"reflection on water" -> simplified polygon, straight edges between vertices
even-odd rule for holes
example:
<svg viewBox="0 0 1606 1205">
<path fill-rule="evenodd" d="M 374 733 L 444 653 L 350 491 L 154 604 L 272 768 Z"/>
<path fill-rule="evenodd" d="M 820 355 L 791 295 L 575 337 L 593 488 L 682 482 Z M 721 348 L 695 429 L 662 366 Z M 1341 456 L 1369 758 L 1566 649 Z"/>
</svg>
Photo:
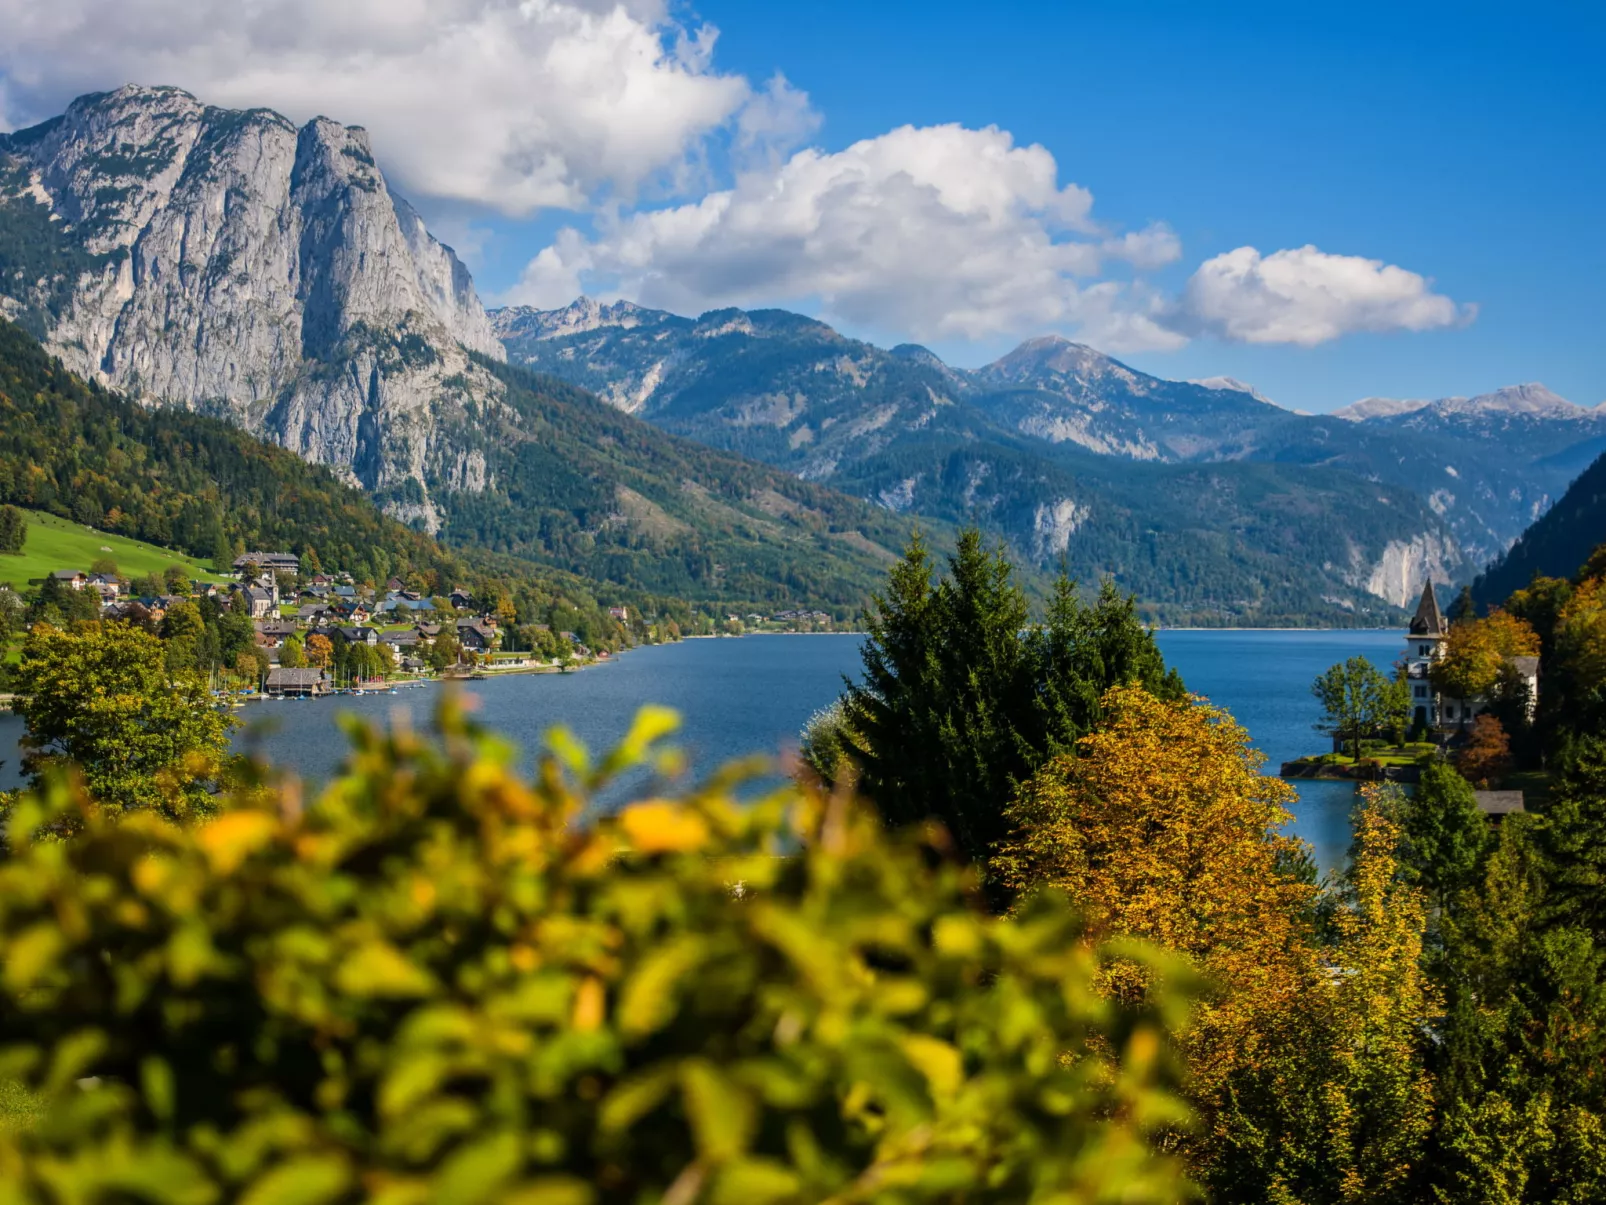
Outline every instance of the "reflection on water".
<svg viewBox="0 0 1606 1205">
<path fill-rule="evenodd" d="M 518 675 L 470 684 L 479 720 L 507 737 L 529 757 L 551 725 L 566 724 L 595 751 L 606 749 L 624 734 L 637 707 L 649 702 L 672 706 L 684 717 L 681 738 L 693 773 L 705 773 L 733 757 L 795 749 L 797 733 L 813 711 L 829 703 L 841 689 L 843 676 L 857 674 L 859 638 L 851 636 L 764 636 L 741 639 L 699 640 L 636 650 L 607 664 L 568 674 Z M 1167 631 L 1158 635 L 1167 660 L 1178 667 L 1191 690 L 1232 711 L 1268 757 L 1270 768 L 1322 745 L 1312 728 L 1318 712 L 1309 687 L 1316 675 L 1337 661 L 1362 653 L 1386 670 L 1401 645 L 1397 632 L 1273 632 Z M 416 723 L 426 723 L 442 687 L 434 685 L 395 694 L 254 704 L 235 713 L 246 722 L 234 740 L 237 748 L 290 768 L 312 781 L 326 780 L 339 768 L 348 744 L 335 719 L 342 711 L 382 723 L 399 707 Z M 1303 782 L 1291 831 L 1311 842 L 1323 867 L 1341 864 L 1348 844 L 1353 788 L 1345 782 Z M 0 748 L 15 749 L 21 721 L 0 716 Z M 0 788 L 18 785 L 15 755 L 0 770 Z"/>
</svg>

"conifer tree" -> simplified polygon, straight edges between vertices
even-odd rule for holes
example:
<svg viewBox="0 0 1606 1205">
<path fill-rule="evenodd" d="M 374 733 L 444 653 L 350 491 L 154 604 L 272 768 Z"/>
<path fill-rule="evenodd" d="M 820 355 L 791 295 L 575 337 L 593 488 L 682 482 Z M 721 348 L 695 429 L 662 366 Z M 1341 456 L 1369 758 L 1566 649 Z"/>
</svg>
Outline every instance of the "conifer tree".
<svg viewBox="0 0 1606 1205">
<path fill-rule="evenodd" d="M 20 509 L 11 505 L 0 507 L 0 553 L 20 554 L 23 550 L 26 540 L 27 525 L 26 517 Z"/>
<path fill-rule="evenodd" d="M 1018 787 L 1050 757 L 1069 750 L 1100 718 L 1100 698 L 1113 686 L 1137 683 L 1162 698 L 1177 699 L 1185 693 L 1179 676 L 1168 672 L 1151 634 L 1137 618 L 1134 602 L 1107 583 L 1091 608 L 1080 601 L 1074 584 L 1062 575 L 1043 626 L 1030 629 L 1030 608 L 1002 549 L 987 550 L 978 530 L 964 532 L 940 583 L 923 539 L 914 539 L 866 615 L 863 681 L 848 686 L 841 720 L 851 736 L 844 744 L 856 764 L 858 785 L 895 826 L 939 818 L 968 858 L 983 866 L 1010 830 L 1003 811 Z"/>
</svg>

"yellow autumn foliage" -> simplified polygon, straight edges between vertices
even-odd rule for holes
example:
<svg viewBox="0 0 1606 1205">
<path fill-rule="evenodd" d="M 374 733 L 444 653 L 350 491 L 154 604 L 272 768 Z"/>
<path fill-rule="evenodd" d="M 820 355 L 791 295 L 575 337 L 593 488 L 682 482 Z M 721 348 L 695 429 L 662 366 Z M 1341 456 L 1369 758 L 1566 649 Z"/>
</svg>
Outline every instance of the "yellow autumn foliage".
<svg viewBox="0 0 1606 1205">
<path fill-rule="evenodd" d="M 1106 725 L 1079 743 L 1078 756 L 1055 759 L 1023 788 L 1009 810 L 1017 835 L 1000 849 L 995 867 L 1012 889 L 1023 891 L 1047 885 L 1062 889 L 1083 912 L 1094 936 L 1144 938 L 1186 956 L 1218 988 L 1180 1038 L 1192 1075 L 1193 1095 L 1205 1114 L 1235 1071 L 1260 1057 L 1266 1036 L 1318 978 L 1316 950 L 1305 917 L 1316 889 L 1279 869 L 1281 856 L 1293 853 L 1297 842 L 1278 834 L 1295 794 L 1285 782 L 1260 774 L 1264 758 L 1229 714 L 1202 701 L 1164 702 L 1133 686 L 1105 695 Z M 1105 980 L 1108 989 L 1124 994 L 1144 989 L 1143 982 L 1116 969 Z"/>
<path fill-rule="evenodd" d="M 984 910 L 974 871 L 943 856 L 934 832 L 890 832 L 854 799 L 784 785 L 756 798 L 743 790 L 764 767 L 730 768 L 699 788 L 601 813 L 594 796 L 637 766 L 673 769 L 673 714 L 648 709 L 619 748 L 595 762 L 570 734 L 554 731 L 527 780 L 506 743 L 474 727 L 446 697 L 438 740 L 346 722 L 354 744 L 346 771 L 310 800 L 292 779 L 240 784 L 210 824 L 186 826 L 98 807 L 68 778 L 17 802 L 0 866 L 0 1082 L 38 1104 L 35 1123 L 0 1133 L 0 1200 L 13 1203 L 342 1205 L 346 1202 L 751 1205 L 1007 1202 L 1167 1205 L 1193 1196 L 1174 1157 L 1155 1143 L 1187 1117 L 1160 1034 L 1185 1016 L 1184 970 L 1161 952 L 1090 943 L 1065 900 L 1042 896 L 1011 918 Z M 1132 1005 L 1094 990 L 1103 965 L 1134 959 L 1170 988 Z"/>
<path fill-rule="evenodd" d="M 1595 578 L 1584 582 L 1572 595 L 1560 613 L 1557 629 L 1557 652 L 1576 681 L 1587 683 L 1606 681 L 1606 579 Z"/>
<path fill-rule="evenodd" d="M 1492 694 L 1499 680 L 1501 669 L 1509 658 L 1520 656 L 1539 656 L 1540 638 L 1529 623 L 1511 613 L 1496 609 L 1485 618 L 1458 623 L 1452 626 L 1446 641 L 1444 656 L 1435 664 L 1432 673 L 1434 683 L 1447 694 L 1458 699 L 1482 698 Z"/>
</svg>

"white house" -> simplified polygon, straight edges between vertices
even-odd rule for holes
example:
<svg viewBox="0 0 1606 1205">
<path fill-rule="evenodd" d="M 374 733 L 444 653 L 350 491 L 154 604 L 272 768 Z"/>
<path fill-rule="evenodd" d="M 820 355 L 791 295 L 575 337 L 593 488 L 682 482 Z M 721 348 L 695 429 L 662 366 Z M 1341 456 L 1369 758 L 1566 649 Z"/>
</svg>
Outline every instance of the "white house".
<svg viewBox="0 0 1606 1205">
<path fill-rule="evenodd" d="M 1450 626 L 1440 609 L 1432 583 L 1427 582 L 1415 614 L 1409 623 L 1406 640 L 1405 671 L 1410 685 L 1413 723 L 1420 721 L 1435 729 L 1459 729 L 1469 727 L 1474 718 L 1488 706 L 1485 698 L 1460 699 L 1444 695 L 1430 681 L 1433 664 L 1445 656 Z M 1527 685 L 1530 719 L 1538 699 L 1538 657 L 1518 656 L 1507 660 Z"/>
</svg>

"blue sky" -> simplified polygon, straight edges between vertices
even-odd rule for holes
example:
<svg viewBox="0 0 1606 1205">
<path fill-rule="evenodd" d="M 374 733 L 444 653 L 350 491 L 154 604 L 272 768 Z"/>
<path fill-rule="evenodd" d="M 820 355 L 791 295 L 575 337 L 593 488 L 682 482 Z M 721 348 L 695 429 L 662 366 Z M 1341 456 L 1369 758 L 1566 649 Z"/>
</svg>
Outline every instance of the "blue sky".
<svg viewBox="0 0 1606 1205">
<path fill-rule="evenodd" d="M 1035 333 L 1078 335 L 1159 376 L 1238 376 L 1285 405 L 1324 411 L 1366 395 L 1443 396 L 1536 379 L 1583 405 L 1606 401 L 1606 241 L 1599 213 L 1606 183 L 1606 89 L 1600 85 L 1606 27 L 1590 6 L 1149 4 L 739 3 L 729 0 L 663 7 L 664 0 L 551 0 L 536 23 L 504 0 L 440 0 L 425 17 L 377 0 L 349 0 L 336 15 L 309 0 L 260 0 L 255 27 L 223 0 L 79 0 L 83 23 L 42 20 L 36 0 L 0 0 L 12 47 L 0 49 L 0 120 L 15 125 L 53 113 L 76 91 L 129 81 L 177 83 L 218 104 L 271 104 L 302 120 L 316 111 L 369 127 L 386 174 L 469 259 L 485 295 L 555 304 L 577 287 L 692 311 L 721 303 L 804 307 L 880 343 L 916 338 L 957 364 L 977 365 Z M 785 211 L 802 199 L 815 206 L 811 226 Z"/>
<path fill-rule="evenodd" d="M 1313 243 L 1326 251 L 1385 259 L 1429 276 L 1448 296 L 1478 304 L 1477 320 L 1462 328 L 1421 333 L 1355 334 L 1313 348 L 1245 345 L 1203 338 L 1176 352 L 1126 354 L 1132 365 L 1167 377 L 1235 376 L 1284 404 L 1322 412 L 1367 395 L 1447 397 L 1535 379 L 1582 405 L 1606 401 L 1606 27 L 1581 5 L 1556 8 L 1342 4 L 1314 14 L 1290 4 L 1148 4 L 1114 5 L 815 2 L 801 20 L 798 7 L 712 0 L 696 9 L 720 28 L 719 62 L 759 79 L 780 68 L 824 116 L 817 140 L 834 149 L 904 123 L 996 124 L 1055 153 L 1063 178 L 1092 189 L 1101 212 L 1135 225 L 1161 219 L 1175 228 L 1187 253 L 1166 278 L 1179 285 L 1192 262 L 1235 246 L 1290 247 Z M 978 344 L 932 341 L 945 358 L 970 366 L 1008 348 L 1005 337 Z M 516 255 L 480 271 L 491 288 L 506 288 Z"/>
</svg>

